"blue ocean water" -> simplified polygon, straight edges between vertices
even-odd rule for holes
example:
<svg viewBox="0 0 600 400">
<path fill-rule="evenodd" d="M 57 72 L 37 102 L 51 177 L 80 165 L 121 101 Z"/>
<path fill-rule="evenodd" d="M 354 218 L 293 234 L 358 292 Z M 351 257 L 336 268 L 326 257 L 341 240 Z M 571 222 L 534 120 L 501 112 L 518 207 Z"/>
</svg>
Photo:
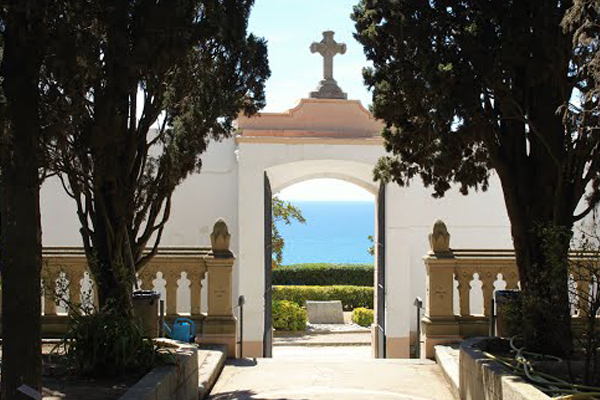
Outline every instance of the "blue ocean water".
<svg viewBox="0 0 600 400">
<path fill-rule="evenodd" d="M 277 225 L 285 242 L 283 254 L 283 265 L 299 263 L 373 263 L 373 257 L 367 252 L 371 244 L 368 239 L 368 235 L 374 235 L 375 213 L 375 206 L 373 202 L 345 201 L 292 201 L 293 205 L 300 209 L 306 220 L 306 225 L 295 222 L 288 226 L 279 222 Z"/>
</svg>

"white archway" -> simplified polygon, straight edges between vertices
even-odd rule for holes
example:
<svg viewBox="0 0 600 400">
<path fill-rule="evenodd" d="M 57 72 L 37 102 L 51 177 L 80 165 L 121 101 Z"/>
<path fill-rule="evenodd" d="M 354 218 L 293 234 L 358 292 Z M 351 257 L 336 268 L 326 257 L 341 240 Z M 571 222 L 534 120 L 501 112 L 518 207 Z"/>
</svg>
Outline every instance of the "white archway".
<svg viewBox="0 0 600 400">
<path fill-rule="evenodd" d="M 266 172 L 271 182 L 273 192 L 275 193 L 295 184 L 313 179 L 324 178 L 330 178 L 342 180 L 356 185 L 366 190 L 372 194 L 377 196 L 378 186 L 372 179 L 372 172 L 373 166 L 367 163 L 335 159 L 327 159 L 325 160 L 305 160 L 276 165 L 266 168 Z"/>
</svg>

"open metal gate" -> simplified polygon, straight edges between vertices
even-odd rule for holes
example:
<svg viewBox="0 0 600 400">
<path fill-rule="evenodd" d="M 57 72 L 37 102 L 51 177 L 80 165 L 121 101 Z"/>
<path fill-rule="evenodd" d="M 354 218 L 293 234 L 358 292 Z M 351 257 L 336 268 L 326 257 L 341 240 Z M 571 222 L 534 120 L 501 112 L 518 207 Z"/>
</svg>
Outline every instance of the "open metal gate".
<svg viewBox="0 0 600 400">
<path fill-rule="evenodd" d="M 377 334 L 378 336 L 376 354 L 377 358 L 386 358 L 386 352 L 385 305 L 386 294 L 385 263 L 385 185 L 383 182 L 380 186 L 377 201 L 376 213 L 377 225 L 377 249 L 376 256 L 377 280 L 376 285 L 377 297 L 376 311 L 377 309 Z"/>
<path fill-rule="evenodd" d="M 264 268 L 265 266 L 264 274 L 265 278 L 264 285 L 264 323 L 263 346 L 263 357 L 272 357 L 272 347 L 273 343 L 272 326 L 272 192 L 270 182 L 266 172 L 264 174 Z"/>
</svg>

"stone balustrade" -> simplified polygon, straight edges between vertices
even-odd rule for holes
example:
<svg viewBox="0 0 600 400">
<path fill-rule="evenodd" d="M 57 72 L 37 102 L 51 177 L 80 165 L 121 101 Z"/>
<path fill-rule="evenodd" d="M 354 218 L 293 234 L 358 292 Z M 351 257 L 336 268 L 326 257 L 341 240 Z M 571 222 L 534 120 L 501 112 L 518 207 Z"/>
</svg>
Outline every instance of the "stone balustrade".
<svg viewBox="0 0 600 400">
<path fill-rule="evenodd" d="M 425 355 L 432 359 L 434 346 L 438 344 L 456 342 L 463 338 L 488 335 L 492 301 L 495 289 L 519 289 L 519 277 L 513 250 L 462 249 L 458 250 L 449 248 L 450 236 L 444 222 L 437 220 L 429 237 L 430 251 L 424 258 L 427 276 L 425 313 L 422 319 Z M 586 306 L 585 296 L 581 296 L 582 292 L 590 290 L 590 283 L 599 278 L 586 275 L 586 269 L 576 269 L 576 263 L 571 277 L 574 290 L 578 291 L 579 304 L 573 305 L 574 329 L 581 323 L 578 319 Z M 598 260 L 598 255 L 578 253 L 570 260 Z M 477 304 L 472 304 L 475 298 Z"/>
<path fill-rule="evenodd" d="M 236 323 L 232 308 L 232 273 L 235 257 L 229 250 L 229 234 L 226 223 L 220 218 L 216 223 L 211 236 L 212 247 L 161 247 L 155 257 L 138 272 L 138 282 L 141 289 L 158 291 L 166 304 L 165 311 L 166 321 L 170 322 L 180 316 L 185 316 L 194 320 L 199 340 L 201 341 L 228 345 L 230 355 L 235 356 L 236 331 Z M 66 331 L 68 322 L 67 309 L 72 309 L 79 304 L 97 304 L 97 298 L 87 265 L 87 261 L 83 248 L 69 247 L 48 247 L 43 249 L 42 288 L 42 336 L 50 338 L 61 337 Z M 203 286 L 206 286 L 207 307 L 203 307 L 202 299 Z M 68 301 L 69 307 L 65 307 Z"/>
</svg>

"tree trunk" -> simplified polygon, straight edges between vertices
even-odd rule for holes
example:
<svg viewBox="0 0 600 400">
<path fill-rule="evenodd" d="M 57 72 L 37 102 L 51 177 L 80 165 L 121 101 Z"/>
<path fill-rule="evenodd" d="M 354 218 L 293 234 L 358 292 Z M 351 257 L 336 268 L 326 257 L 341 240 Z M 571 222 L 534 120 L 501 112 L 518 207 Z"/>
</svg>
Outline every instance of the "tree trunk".
<svg viewBox="0 0 600 400">
<path fill-rule="evenodd" d="M 128 256 L 131 252 L 126 222 L 127 219 L 123 216 L 123 209 L 119 200 L 122 196 L 116 195 L 118 191 L 113 183 L 107 183 L 103 181 L 95 192 L 98 216 L 94 224 L 95 232 L 93 264 L 95 264 L 92 269 L 98 291 L 98 302 L 101 309 L 131 317 L 133 310 L 131 297 L 135 279 L 134 269 Z"/>
<path fill-rule="evenodd" d="M 571 317 L 568 287 L 569 278 L 568 261 L 568 255 L 570 236 L 564 233 L 567 229 L 569 233 L 572 227 L 556 226 L 546 225 L 546 229 L 539 227 L 513 225 L 513 237 L 523 296 L 523 334 L 525 341 L 525 346 L 532 351 L 560 356 L 567 356 L 571 354 L 572 348 Z"/>
<path fill-rule="evenodd" d="M 41 392 L 41 268 L 42 262 L 38 166 L 38 144 L 40 139 L 39 100 L 38 84 L 41 61 L 40 30 L 43 25 L 40 18 L 43 5 L 33 1 L 12 4 L 5 21 L 4 50 L 2 69 L 4 91 L 7 102 L 7 114 L 10 125 L 7 136 L 9 146 L 3 150 L 1 177 L 1 231 L 0 240 L 2 253 L 0 260 L 2 283 L 2 364 L 1 397 L 6 400 L 31 398 L 18 392 L 17 388 L 23 384 Z"/>
<path fill-rule="evenodd" d="M 569 356 L 572 350 L 571 318 L 568 285 L 569 279 L 568 256 L 573 225 L 573 205 L 564 200 L 564 196 L 554 196 L 561 181 L 552 165 L 537 170 L 526 162 L 520 163 L 516 161 L 511 172 L 499 169 L 508 216 L 511 222 L 511 229 L 523 297 L 523 335 L 527 349 L 536 352 L 561 356 Z M 563 193 L 568 189 L 561 187 Z"/>
</svg>

